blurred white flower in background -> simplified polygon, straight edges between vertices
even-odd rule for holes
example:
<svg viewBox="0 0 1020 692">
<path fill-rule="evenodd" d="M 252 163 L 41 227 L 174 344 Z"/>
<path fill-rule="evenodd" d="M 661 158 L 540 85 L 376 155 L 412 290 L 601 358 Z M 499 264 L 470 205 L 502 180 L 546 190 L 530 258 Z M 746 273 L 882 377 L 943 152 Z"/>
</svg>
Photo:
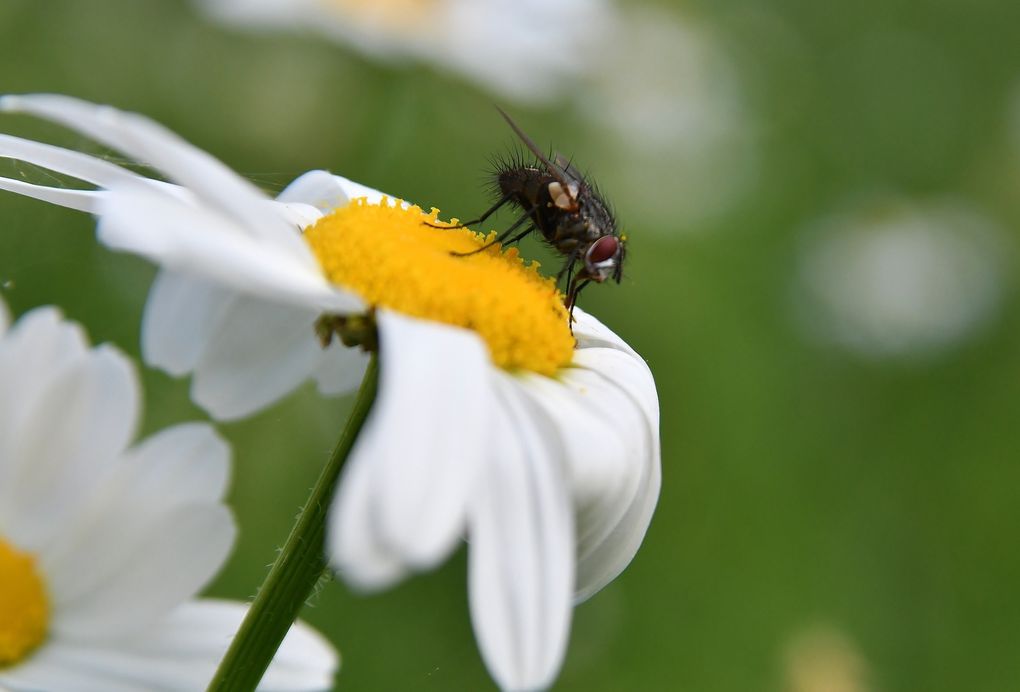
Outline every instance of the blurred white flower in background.
<svg viewBox="0 0 1020 692">
<path fill-rule="evenodd" d="M 218 18 L 241 25 L 270 28 L 300 28 L 318 32 L 374 57 L 386 60 L 415 59 L 464 76 L 499 94 L 520 101 L 547 101 L 556 97 L 560 89 L 587 71 L 588 61 L 597 48 L 596 41 L 605 34 L 612 15 L 611 5 L 603 0 L 197 0 L 198 5 Z"/>
<path fill-rule="evenodd" d="M 805 327 L 815 336 L 870 357 L 890 357 L 922 355 L 942 351 L 972 336 L 995 315 L 1002 299 L 1006 255 L 1002 231 L 974 208 L 954 201 L 917 205 L 864 206 L 845 214 L 836 214 L 817 221 L 805 235 L 798 274 Z"/>
<path fill-rule="evenodd" d="M 590 126 L 585 161 L 599 166 L 599 177 L 648 222 L 644 228 L 665 232 L 702 223 L 731 208 L 756 178 L 756 152 L 737 67 L 726 48 L 705 23 L 663 9 L 597 0 L 388 0 L 376 3 L 353 0 L 196 0 L 214 16 L 240 25 L 314 30 L 381 60 L 415 59 L 466 77 L 501 98 L 536 105 L 567 105 Z"/>
<path fill-rule="evenodd" d="M 82 330 L 51 307 L 34 310 L 9 327 L 6 307 L 0 300 L 0 689 L 16 692 L 123 692 L 135 690 L 197 690 L 206 687 L 247 610 L 243 603 L 192 597 L 213 578 L 229 554 L 237 529 L 223 500 L 229 477 L 229 448 L 207 424 L 183 424 L 162 430 L 129 449 L 138 424 L 141 391 L 132 362 L 111 346 L 90 347 Z M 330 688 L 339 661 L 333 648 L 311 628 L 299 623 L 292 628 L 259 689 L 269 690 L 318 690 Z"/>
<path fill-rule="evenodd" d="M 642 230 L 669 230 L 702 222 L 730 208 L 753 182 L 756 169 L 752 132 L 736 65 L 716 35 L 698 21 L 664 10 L 631 6 L 619 15 L 582 89 L 576 91 L 576 107 L 600 132 L 596 138 L 608 150 L 598 178 L 632 206 L 666 222 L 643 225 Z"/>
</svg>

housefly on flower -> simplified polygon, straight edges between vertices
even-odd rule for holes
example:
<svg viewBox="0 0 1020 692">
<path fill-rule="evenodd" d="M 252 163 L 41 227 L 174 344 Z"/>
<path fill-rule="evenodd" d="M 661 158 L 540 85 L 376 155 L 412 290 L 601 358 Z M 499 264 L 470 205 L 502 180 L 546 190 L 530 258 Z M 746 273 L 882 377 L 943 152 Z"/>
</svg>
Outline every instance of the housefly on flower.
<svg viewBox="0 0 1020 692">
<path fill-rule="evenodd" d="M 517 242 L 533 231 L 539 231 L 546 242 L 566 259 L 557 276 L 557 281 L 564 281 L 566 304 L 571 316 L 580 291 L 591 282 L 601 283 L 611 278 L 619 284 L 622 274 L 622 266 L 626 251 L 626 236 L 620 234 L 614 214 L 593 183 L 577 170 L 570 160 L 556 152 L 550 160 L 502 109 L 496 108 L 527 148 L 537 159 L 531 162 L 518 155 L 498 161 L 492 176 L 493 190 L 498 200 L 478 218 L 452 226 L 458 228 L 482 223 L 498 210 L 508 204 L 522 212 L 518 218 L 489 243 L 465 255 L 475 254 L 497 243 L 509 244 Z"/>
</svg>

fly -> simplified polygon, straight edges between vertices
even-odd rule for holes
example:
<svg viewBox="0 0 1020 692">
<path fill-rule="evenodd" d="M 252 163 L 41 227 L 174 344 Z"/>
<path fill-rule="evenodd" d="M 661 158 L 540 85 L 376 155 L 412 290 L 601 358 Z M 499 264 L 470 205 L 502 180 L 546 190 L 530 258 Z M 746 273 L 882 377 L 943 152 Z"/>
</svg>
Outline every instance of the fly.
<svg viewBox="0 0 1020 692">
<path fill-rule="evenodd" d="M 496 108 L 537 161 L 527 163 L 518 157 L 499 163 L 493 173 L 494 189 L 499 199 L 477 219 L 457 224 L 456 228 L 482 223 L 498 210 L 508 204 L 520 211 L 520 216 L 494 239 L 485 245 L 468 253 L 453 253 L 462 256 L 475 254 L 497 243 L 514 244 L 537 229 L 548 244 L 564 257 L 564 263 L 557 275 L 557 282 L 563 281 L 566 297 L 565 303 L 571 317 L 579 294 L 590 282 L 601 283 L 611 278 L 619 283 L 622 276 L 622 266 L 626 251 L 626 238 L 620 233 L 613 213 L 592 182 L 579 172 L 572 162 L 556 152 L 550 160 L 505 112 Z"/>
</svg>

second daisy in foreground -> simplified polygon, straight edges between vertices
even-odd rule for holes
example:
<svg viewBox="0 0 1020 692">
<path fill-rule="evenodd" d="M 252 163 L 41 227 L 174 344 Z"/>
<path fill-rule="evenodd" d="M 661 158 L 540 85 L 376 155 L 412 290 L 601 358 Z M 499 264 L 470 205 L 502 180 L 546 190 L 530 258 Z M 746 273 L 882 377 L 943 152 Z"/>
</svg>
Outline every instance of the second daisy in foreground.
<svg viewBox="0 0 1020 692">
<path fill-rule="evenodd" d="M 360 356 L 336 341 L 379 350 L 380 370 L 377 397 L 344 468 L 330 514 L 328 548 L 331 563 L 349 583 L 364 590 L 389 586 L 413 571 L 433 568 L 468 537 L 470 610 L 483 657 L 496 680 L 508 690 L 549 686 L 564 657 L 572 602 L 591 596 L 627 566 L 644 537 L 658 496 L 660 471 L 657 394 L 646 363 L 616 335 L 578 308 L 573 338 L 556 285 L 510 251 L 494 247 L 466 258 L 450 256 L 480 248 L 487 239 L 466 230 L 430 228 L 436 216 L 390 201 L 379 193 L 321 171 L 304 174 L 272 202 L 217 161 L 145 118 L 59 96 L 3 97 L 0 108 L 31 113 L 63 123 L 165 173 L 176 185 L 148 179 L 79 153 L 11 137 L 0 138 L 0 153 L 95 183 L 100 190 L 65 190 L 0 179 L 6 189 L 97 214 L 99 239 L 111 247 L 144 255 L 164 267 L 147 304 L 142 344 L 148 360 L 176 374 L 194 373 L 194 399 L 222 418 L 244 415 L 285 394 L 311 375 L 327 393 L 348 390 L 361 372 Z"/>
<path fill-rule="evenodd" d="M 51 307 L 34 309 L 11 325 L 5 303 L 0 299 L 0 690 L 7 692 L 125 692 L 141 690 L 184 692 L 205 688 L 246 613 L 246 604 L 194 597 L 226 560 L 237 530 L 223 499 L 230 473 L 230 449 L 206 423 L 187 423 L 164 429 L 136 444 L 131 444 L 140 416 L 142 392 L 132 362 L 111 346 L 90 347 L 82 329 Z M 331 645 L 307 625 L 294 624 L 259 689 L 281 692 L 332 689 L 338 658 Z"/>
</svg>

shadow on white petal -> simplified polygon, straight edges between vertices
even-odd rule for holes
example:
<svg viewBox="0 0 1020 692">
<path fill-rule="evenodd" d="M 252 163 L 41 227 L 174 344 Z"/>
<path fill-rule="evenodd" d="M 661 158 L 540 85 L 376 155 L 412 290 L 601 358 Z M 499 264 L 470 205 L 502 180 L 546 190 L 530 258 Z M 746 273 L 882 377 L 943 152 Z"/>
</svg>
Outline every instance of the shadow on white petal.
<svg viewBox="0 0 1020 692">
<path fill-rule="evenodd" d="M 501 406 L 500 433 L 487 457 L 487 462 L 472 500 L 469 533 L 469 596 L 473 626 L 487 667 L 503 689 L 516 690 L 540 689 L 549 686 L 560 669 L 565 652 L 572 609 L 571 600 L 574 581 L 574 528 L 570 494 L 559 463 L 562 450 L 553 427 L 522 395 L 518 384 L 510 376 L 498 375 Z"/>
<path fill-rule="evenodd" d="M 627 343 L 593 316 L 578 307 L 574 307 L 575 322 L 573 326 L 574 335 L 577 341 L 577 350 L 581 351 L 591 348 L 609 348 L 626 352 L 636 358 L 641 358 Z"/>
<path fill-rule="evenodd" d="M 561 432 L 564 444 L 564 459 L 569 478 L 576 515 L 577 569 L 577 589 L 586 590 L 592 581 L 591 563 L 592 555 L 603 551 L 605 540 L 623 520 L 633 503 L 639 500 L 638 495 L 647 474 L 647 460 L 650 456 L 648 424 L 640 410 L 626 394 L 596 373 L 580 368 L 572 368 L 557 381 L 536 377 L 526 379 L 526 393 Z M 601 569 L 595 580 L 601 582 Z"/>
<path fill-rule="evenodd" d="M 219 420 L 230 420 L 248 415 L 276 401 L 291 392 L 311 376 L 320 362 L 322 348 L 315 334 L 314 323 L 318 316 L 315 311 L 272 303 L 253 297 L 237 296 L 223 311 L 207 343 L 195 370 L 192 385 L 192 398 Z"/>
<path fill-rule="evenodd" d="M 142 353 L 146 362 L 162 369 L 175 376 L 183 376 L 195 368 L 206 345 L 216 331 L 225 311 L 237 295 L 213 281 L 164 269 L 157 276 L 150 289 L 143 316 L 141 341 Z"/>
<path fill-rule="evenodd" d="M 645 436 L 644 452 L 640 457 L 628 460 L 637 483 L 634 494 L 623 515 L 608 532 L 596 537 L 581 557 L 578 568 L 577 599 L 582 601 L 594 594 L 618 575 L 630 562 L 644 538 L 657 502 L 661 486 L 661 454 L 659 430 L 659 407 L 654 381 L 644 361 L 612 349 L 593 348 L 575 353 L 575 361 L 589 372 L 605 381 L 607 394 L 614 389 L 625 394 L 630 403 L 619 404 L 640 413 L 633 433 Z"/>
<path fill-rule="evenodd" d="M 383 565 L 395 560 L 407 569 L 427 570 L 446 558 L 463 534 L 467 503 L 478 461 L 487 452 L 491 402 L 489 378 L 490 365 L 486 347 L 473 332 L 380 310 L 377 316 L 380 333 L 380 383 L 376 402 L 351 454 L 347 470 L 341 478 L 333 518 L 332 550 L 334 562 L 346 577 L 368 587 L 374 586 L 363 575 L 374 569 L 370 562 L 381 557 Z"/>
</svg>

